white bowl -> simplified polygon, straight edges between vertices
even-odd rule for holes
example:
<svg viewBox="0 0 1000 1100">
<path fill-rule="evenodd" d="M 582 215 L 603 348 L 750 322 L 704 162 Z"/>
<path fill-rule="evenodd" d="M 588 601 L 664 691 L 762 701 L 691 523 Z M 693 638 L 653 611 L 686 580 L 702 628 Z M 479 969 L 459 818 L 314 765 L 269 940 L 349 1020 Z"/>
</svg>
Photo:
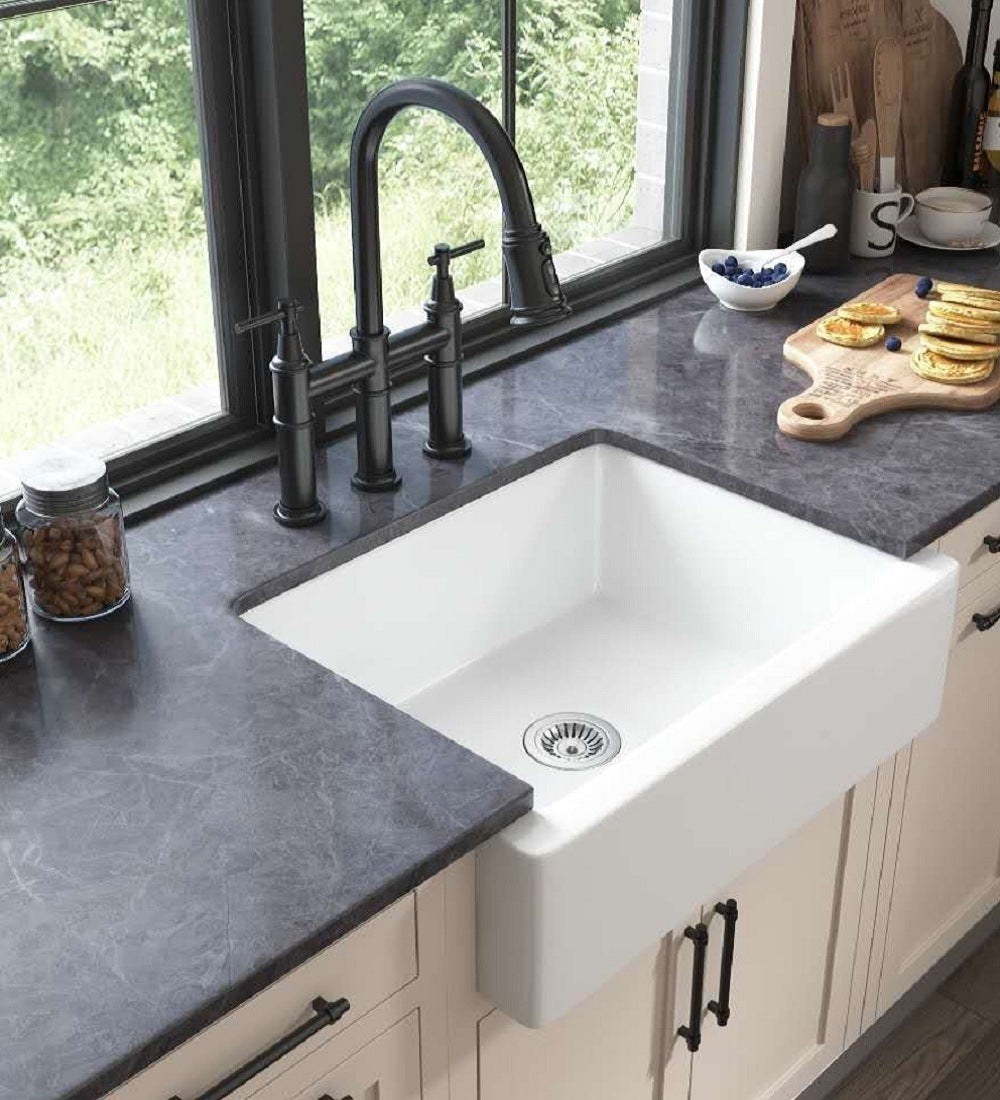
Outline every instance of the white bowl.
<svg viewBox="0 0 1000 1100">
<path fill-rule="evenodd" d="M 969 189 L 954 187 L 933 187 L 920 192 L 916 197 L 916 211 L 920 230 L 927 239 L 935 243 L 947 245 L 979 239 L 992 211 L 992 201 L 989 195 Z"/>
<path fill-rule="evenodd" d="M 782 259 L 788 270 L 788 276 L 780 282 L 769 286 L 757 288 L 744 286 L 732 282 L 712 271 L 712 264 L 723 262 L 728 255 L 734 255 L 742 267 L 750 264 L 757 267 L 777 250 L 738 251 L 730 249 L 705 249 L 699 255 L 699 266 L 703 280 L 722 305 L 732 310 L 754 312 L 769 310 L 786 297 L 797 285 L 805 266 L 805 259 L 799 252 L 791 253 Z"/>
</svg>

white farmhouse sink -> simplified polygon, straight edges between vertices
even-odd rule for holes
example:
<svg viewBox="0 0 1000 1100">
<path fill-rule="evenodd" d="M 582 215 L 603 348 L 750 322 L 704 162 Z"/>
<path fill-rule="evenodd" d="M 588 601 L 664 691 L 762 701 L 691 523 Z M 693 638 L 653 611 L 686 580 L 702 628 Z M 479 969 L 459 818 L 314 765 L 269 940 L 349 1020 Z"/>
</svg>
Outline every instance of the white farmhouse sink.
<svg viewBox="0 0 1000 1100">
<path fill-rule="evenodd" d="M 610 445 L 593 445 L 570 454 L 255 608 L 244 617 L 263 630 L 529 782 L 535 789 L 534 809 L 480 849 L 476 859 L 479 989 L 521 1023 L 538 1027 L 563 1014 L 787 835 L 928 725 L 939 711 L 955 598 L 957 566 L 933 551 L 902 561 Z M 621 736 L 621 752 L 602 766 L 570 771 L 543 766 L 525 753 L 522 736 L 532 721 L 559 712 L 585 712 L 611 724 Z M 565 740 L 562 758 L 587 759 L 588 745 Z"/>
</svg>

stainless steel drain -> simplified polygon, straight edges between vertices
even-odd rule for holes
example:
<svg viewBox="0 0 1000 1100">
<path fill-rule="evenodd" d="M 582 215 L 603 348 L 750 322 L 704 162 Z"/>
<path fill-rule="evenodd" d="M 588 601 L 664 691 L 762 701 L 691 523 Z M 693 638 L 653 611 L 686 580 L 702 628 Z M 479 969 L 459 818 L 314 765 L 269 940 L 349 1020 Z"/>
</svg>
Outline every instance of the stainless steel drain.
<svg viewBox="0 0 1000 1100">
<path fill-rule="evenodd" d="M 584 770 L 600 766 L 610 761 L 619 753 L 621 746 L 621 734 L 609 723 L 593 715 L 574 712 L 564 712 L 546 716 L 531 723 L 525 731 L 523 741 L 526 752 L 535 760 L 548 767 L 566 770 Z"/>
</svg>

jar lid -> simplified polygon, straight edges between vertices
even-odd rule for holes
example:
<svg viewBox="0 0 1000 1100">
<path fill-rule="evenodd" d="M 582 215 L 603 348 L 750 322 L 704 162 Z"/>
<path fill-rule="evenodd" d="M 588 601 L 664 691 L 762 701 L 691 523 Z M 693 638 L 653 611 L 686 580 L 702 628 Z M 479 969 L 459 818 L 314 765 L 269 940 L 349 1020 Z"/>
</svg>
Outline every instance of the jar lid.
<svg viewBox="0 0 1000 1100">
<path fill-rule="evenodd" d="M 21 480 L 25 502 L 32 511 L 42 515 L 63 516 L 100 507 L 109 497 L 109 487 L 106 464 L 98 458 L 68 450 L 59 449 L 39 452 L 25 462 L 21 470 Z"/>
</svg>

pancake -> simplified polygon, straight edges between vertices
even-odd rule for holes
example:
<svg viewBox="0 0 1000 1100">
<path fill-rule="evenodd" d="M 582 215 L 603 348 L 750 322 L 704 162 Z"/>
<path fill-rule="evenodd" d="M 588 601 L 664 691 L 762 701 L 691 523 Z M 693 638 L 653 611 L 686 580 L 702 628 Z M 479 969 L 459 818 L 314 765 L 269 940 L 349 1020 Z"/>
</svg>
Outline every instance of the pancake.
<svg viewBox="0 0 1000 1100">
<path fill-rule="evenodd" d="M 988 298 L 984 298 L 962 292 L 945 292 L 940 295 L 943 302 L 957 305 L 961 307 L 973 309 L 984 318 L 1000 324 L 1000 303 Z"/>
<path fill-rule="evenodd" d="M 991 319 L 989 315 L 975 309 L 953 303 L 940 302 L 934 301 L 929 304 L 928 309 L 929 316 L 935 318 L 964 325 L 982 332 L 1000 335 L 1000 323 Z"/>
<path fill-rule="evenodd" d="M 860 301 L 846 303 L 837 310 L 837 315 L 841 318 L 857 322 L 864 325 L 893 325 L 899 323 L 902 319 L 901 311 L 895 307 L 876 302 Z"/>
<path fill-rule="evenodd" d="M 952 293 L 963 293 L 990 300 L 997 303 L 996 308 L 1000 308 L 1000 291 L 977 287 L 967 284 L 955 283 L 938 280 L 934 282 L 934 288 L 939 294 Z"/>
<path fill-rule="evenodd" d="M 967 326 L 945 321 L 938 318 L 929 317 L 926 321 L 918 326 L 919 333 L 931 335 L 943 338 L 948 338 L 995 347 L 1000 341 L 1000 337 Z"/>
<path fill-rule="evenodd" d="M 815 332 L 820 338 L 830 343 L 852 348 L 866 348 L 878 343 L 884 338 L 885 330 L 882 325 L 866 325 L 837 316 L 833 316 L 825 319 L 817 324 Z"/>
<path fill-rule="evenodd" d="M 991 376 L 995 365 L 995 359 L 969 363 L 958 361 L 935 353 L 926 349 L 922 349 L 911 356 L 911 367 L 915 374 L 930 381 L 952 385 L 970 385 L 985 381 Z"/>
<path fill-rule="evenodd" d="M 965 342 L 942 338 L 931 334 L 921 333 L 920 340 L 922 347 L 938 355 L 964 362 L 977 362 L 990 361 L 996 358 L 998 350 L 995 346 L 991 348 L 974 342 Z"/>
</svg>

